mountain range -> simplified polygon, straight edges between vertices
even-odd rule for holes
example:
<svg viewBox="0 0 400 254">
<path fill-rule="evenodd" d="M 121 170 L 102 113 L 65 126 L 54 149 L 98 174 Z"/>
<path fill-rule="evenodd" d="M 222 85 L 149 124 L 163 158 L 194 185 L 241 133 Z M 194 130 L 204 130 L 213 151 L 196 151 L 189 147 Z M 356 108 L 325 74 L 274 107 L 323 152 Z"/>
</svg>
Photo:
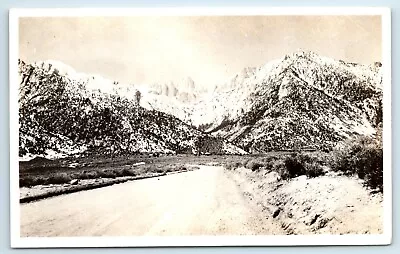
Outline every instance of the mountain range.
<svg viewBox="0 0 400 254">
<path fill-rule="evenodd" d="M 19 61 L 19 76 L 20 80 L 19 93 L 19 155 L 23 158 L 29 158 L 34 156 L 55 157 L 96 153 L 105 154 L 160 153 L 166 154 L 185 153 L 216 153 L 221 154 L 244 153 L 244 151 L 221 139 L 205 133 L 185 123 L 172 115 L 151 109 L 147 109 L 139 105 L 142 96 L 140 90 L 128 88 L 99 77 L 65 72 L 66 68 L 62 68 L 49 62 L 30 64 Z"/>
<path fill-rule="evenodd" d="M 280 59 L 271 61 L 260 67 L 247 67 L 227 81 L 208 91 L 202 88 L 189 77 L 177 83 L 170 82 L 148 85 L 122 84 L 99 76 L 76 72 L 73 68 L 57 61 L 36 62 L 29 64 L 19 61 L 19 91 L 20 157 L 43 155 L 56 157 L 63 155 L 89 153 L 136 153 L 140 152 L 175 153 L 262 153 L 276 150 L 299 149 L 310 149 L 329 150 L 345 139 L 362 135 L 374 135 L 382 125 L 382 66 L 379 62 L 363 65 L 324 57 L 310 51 L 299 50 Z"/>
</svg>

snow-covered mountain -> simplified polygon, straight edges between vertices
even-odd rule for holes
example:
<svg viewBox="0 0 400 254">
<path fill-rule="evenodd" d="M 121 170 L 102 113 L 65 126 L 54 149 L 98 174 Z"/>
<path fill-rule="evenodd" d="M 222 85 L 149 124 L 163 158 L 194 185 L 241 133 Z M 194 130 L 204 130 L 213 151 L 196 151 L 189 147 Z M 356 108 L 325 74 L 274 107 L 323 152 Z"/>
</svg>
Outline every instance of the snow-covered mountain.
<svg viewBox="0 0 400 254">
<path fill-rule="evenodd" d="M 174 116 L 159 111 L 146 109 L 140 106 L 142 95 L 152 95 L 142 87 L 125 86 L 101 77 L 77 73 L 71 68 L 58 62 L 48 62 L 36 63 L 32 65 L 19 61 L 19 123 L 20 135 L 19 139 L 20 147 L 19 152 L 21 157 L 39 155 L 47 157 L 58 157 L 73 154 L 92 153 L 118 154 L 144 152 L 171 153 L 189 152 L 216 153 L 243 153 L 242 150 L 222 140 L 203 133 L 199 130 L 183 122 Z M 209 145 L 205 146 L 201 140 L 206 140 Z"/>
<path fill-rule="evenodd" d="M 382 69 L 380 63 L 374 63 L 368 66 L 338 61 L 318 55 L 309 51 L 298 51 L 281 59 L 270 62 L 254 71 L 250 75 L 245 71 L 245 78 L 240 78 L 241 84 L 236 84 L 237 76 L 231 80 L 232 88 L 228 86 L 222 91 L 216 91 L 208 102 L 199 103 L 195 111 L 204 112 L 204 117 L 199 119 L 198 123 L 202 122 L 208 132 L 228 139 L 249 152 L 263 152 L 271 150 L 302 148 L 307 147 L 319 149 L 329 149 L 344 139 L 358 135 L 373 135 L 382 122 Z M 207 115 L 205 111 L 214 112 L 215 116 Z"/>
<path fill-rule="evenodd" d="M 175 99 L 183 103 L 188 103 L 190 104 L 196 101 L 199 96 L 201 95 L 201 91 L 196 87 L 194 81 L 189 77 L 182 79 L 179 83 L 175 83 L 171 81 L 167 83 L 160 84 L 156 83 L 151 85 L 152 92 L 158 95 L 166 96 L 169 98 Z"/>
<path fill-rule="evenodd" d="M 66 77 L 73 83 L 80 84 L 83 89 L 118 96 L 135 102 L 146 109 L 160 111 L 177 117 L 187 123 L 191 124 L 191 117 L 193 114 L 192 105 L 201 99 L 207 92 L 203 89 L 195 85 L 194 81 L 189 77 L 183 79 L 179 82 L 175 83 L 171 81 L 166 83 L 158 84 L 159 83 L 147 84 L 127 84 L 105 78 L 97 74 L 90 74 L 78 72 L 71 67 L 59 61 L 53 60 L 34 62 L 30 65 L 44 70 L 50 73 L 55 72 L 62 76 Z"/>
<path fill-rule="evenodd" d="M 368 65 L 355 64 L 320 56 L 312 52 L 300 50 L 282 58 L 271 61 L 260 67 L 247 67 L 224 83 L 216 86 L 213 90 L 205 91 L 190 78 L 185 78 L 181 82 L 146 85 L 123 84 L 95 75 L 79 73 L 63 63 L 55 61 L 38 62 L 31 65 L 20 62 L 20 110 L 22 141 L 22 146 L 38 141 L 42 132 L 48 132 L 52 135 L 62 135 L 57 138 L 47 138 L 45 142 L 69 142 L 74 145 L 61 145 L 72 150 L 81 151 L 85 148 L 75 147 L 78 143 L 88 147 L 99 146 L 94 144 L 104 143 L 103 148 L 131 151 L 153 151 L 178 152 L 189 148 L 206 152 L 194 144 L 202 144 L 204 148 L 208 142 L 235 152 L 243 152 L 230 143 L 250 152 L 263 152 L 271 150 L 304 148 L 329 149 L 347 138 L 359 135 L 373 135 L 382 124 L 382 66 L 379 62 Z M 84 128 L 89 138 L 75 137 L 78 128 Z M 32 144 L 22 149 L 22 153 L 28 153 Z M 103 126 L 104 117 L 108 117 L 105 122 L 111 121 L 110 126 Z M 99 128 L 104 130 L 97 136 L 91 137 Z M 71 118 L 62 118 L 60 114 L 72 114 Z M 104 131 L 112 133 L 112 138 L 106 138 Z M 49 119 L 59 119 L 48 126 Z M 28 134 L 30 126 L 36 131 Z M 119 148 L 112 148 L 115 142 Z"/>
</svg>

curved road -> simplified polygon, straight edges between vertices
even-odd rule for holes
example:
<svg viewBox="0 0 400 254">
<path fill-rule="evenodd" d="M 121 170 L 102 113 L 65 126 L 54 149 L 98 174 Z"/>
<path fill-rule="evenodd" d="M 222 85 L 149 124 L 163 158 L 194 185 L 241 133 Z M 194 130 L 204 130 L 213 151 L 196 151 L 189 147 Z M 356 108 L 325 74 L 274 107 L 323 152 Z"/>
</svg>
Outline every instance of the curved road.
<svg viewBox="0 0 400 254">
<path fill-rule="evenodd" d="M 21 205 L 21 236 L 139 236 L 148 235 L 155 236 L 166 235 L 170 236 L 187 235 L 233 235 L 276 234 L 282 233 L 274 224 L 263 216 L 256 207 L 248 204 L 235 183 L 224 174 L 222 167 L 202 166 L 199 170 L 124 183 L 98 189 L 69 194 Z"/>
</svg>

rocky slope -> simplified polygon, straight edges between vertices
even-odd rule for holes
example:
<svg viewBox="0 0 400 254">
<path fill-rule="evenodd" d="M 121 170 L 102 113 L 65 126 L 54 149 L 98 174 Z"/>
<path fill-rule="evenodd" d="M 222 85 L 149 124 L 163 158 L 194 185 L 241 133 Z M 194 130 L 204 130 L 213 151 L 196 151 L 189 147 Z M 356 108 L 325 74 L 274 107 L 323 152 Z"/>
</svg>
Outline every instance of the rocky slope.
<svg viewBox="0 0 400 254">
<path fill-rule="evenodd" d="M 72 154 L 87 152 L 114 154 L 145 152 L 169 153 L 186 152 L 234 153 L 243 151 L 230 144 L 203 133 L 173 116 L 159 111 L 146 109 L 140 106 L 141 94 L 140 90 L 127 87 L 100 77 L 79 74 L 62 64 L 45 62 L 30 65 L 19 60 L 19 75 L 20 79 L 19 92 L 19 113 L 20 135 L 19 140 L 20 146 L 19 153 L 21 157 L 39 155 L 47 157 L 57 157 Z M 207 148 L 199 146 L 204 138 L 214 145 Z"/>
<path fill-rule="evenodd" d="M 195 82 L 189 77 L 188 77 L 177 83 L 171 81 L 167 83 L 160 84 L 156 83 L 151 85 L 150 86 L 154 94 L 166 96 L 172 99 L 175 99 L 183 103 L 192 103 L 196 101 L 199 96 L 201 96 L 202 92 L 200 89 L 195 86 Z"/>
<path fill-rule="evenodd" d="M 373 135 L 382 123 L 382 83 L 381 64 L 377 63 L 367 66 L 329 59 L 308 51 L 298 51 L 279 60 L 273 61 L 251 72 L 245 71 L 239 86 L 236 82 L 237 76 L 231 81 L 231 86 L 220 92 L 216 92 L 203 109 L 209 112 L 217 112 L 218 116 L 211 116 L 203 121 L 203 125 L 207 131 L 230 140 L 247 151 L 255 153 L 275 150 L 303 148 L 318 149 L 330 149 L 342 140 L 358 135 Z"/>
<path fill-rule="evenodd" d="M 251 153 L 291 149 L 330 149 L 342 141 L 358 135 L 373 135 L 382 125 L 382 67 L 380 63 L 361 65 L 323 57 L 312 52 L 300 50 L 282 58 L 270 62 L 260 67 L 245 68 L 225 83 L 218 85 L 211 91 L 201 90 L 190 77 L 181 82 L 149 85 L 123 84 L 94 75 L 78 73 L 70 67 L 55 61 L 36 63 L 32 66 L 20 63 L 21 90 L 20 99 L 22 124 L 22 145 L 32 142 L 42 142 L 37 133 L 48 132 L 58 137 L 45 139 L 61 142 L 72 151 L 77 151 L 102 144 L 110 149 L 119 149 L 131 151 L 179 151 L 192 147 L 195 151 L 207 152 L 203 136 L 211 143 L 220 147 L 229 146 L 232 151 L 240 151 L 224 141 L 226 140 Z M 203 144 L 203 149 L 194 148 L 194 143 Z M 31 133 L 25 129 L 29 124 L 35 131 Z M 104 125 L 104 120 L 113 122 L 109 126 Z M 47 125 L 48 119 L 59 119 Z M 37 117 L 48 118 L 39 123 Z M 29 148 L 23 148 L 23 153 L 28 153 Z M 99 129 L 103 131 L 99 134 L 93 134 Z M 78 148 L 75 144 L 85 144 Z M 201 131 L 210 134 L 205 136 Z M 33 68 L 33 75 L 29 74 Z M 89 128 L 80 130 L 75 128 Z M 177 129 L 171 130 L 174 125 Z"/>
</svg>

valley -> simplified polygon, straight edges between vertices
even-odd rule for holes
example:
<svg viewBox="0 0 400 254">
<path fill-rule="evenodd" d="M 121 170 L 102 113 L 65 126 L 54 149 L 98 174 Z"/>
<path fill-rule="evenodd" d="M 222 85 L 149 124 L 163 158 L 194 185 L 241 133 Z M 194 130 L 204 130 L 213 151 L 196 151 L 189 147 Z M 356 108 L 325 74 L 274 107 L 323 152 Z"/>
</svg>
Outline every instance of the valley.
<svg viewBox="0 0 400 254">
<path fill-rule="evenodd" d="M 291 153 L 273 153 L 262 156 L 191 156 L 167 158 L 161 158 L 147 162 L 153 166 L 165 169 L 169 166 L 182 165 L 188 169 L 177 174 L 164 174 L 141 180 L 130 180 L 101 188 L 83 190 L 79 192 L 57 196 L 21 204 L 21 237 L 102 236 L 191 236 L 214 235 L 279 235 L 302 234 L 382 234 L 382 193 L 374 193 L 359 179 L 351 177 L 329 170 L 313 177 L 308 173 L 288 179 L 281 172 L 262 164 L 256 165 L 253 160 L 273 158 L 272 162 L 276 162 L 278 158 L 289 157 Z M 308 154 L 313 158 L 321 158 L 319 154 Z M 123 160 L 130 165 L 134 165 L 133 161 Z M 97 165 L 107 163 L 98 159 Z M 118 171 L 118 166 L 107 166 Z M 117 158 L 116 163 L 123 161 Z"/>
<path fill-rule="evenodd" d="M 224 83 L 207 90 L 189 77 L 177 83 L 170 82 L 147 85 L 123 84 L 96 75 L 81 73 L 60 62 L 52 61 L 29 63 L 19 60 L 19 178 L 21 213 L 21 236 L 171 235 L 232 234 L 361 234 L 382 232 L 383 170 L 382 116 L 383 106 L 382 64 L 363 65 L 331 59 L 306 50 L 299 50 L 258 67 L 246 67 Z M 65 218 L 72 219 L 67 230 Z M 324 202 L 332 198 L 336 203 Z M 37 212 L 47 207 L 45 213 Z"/>
</svg>

